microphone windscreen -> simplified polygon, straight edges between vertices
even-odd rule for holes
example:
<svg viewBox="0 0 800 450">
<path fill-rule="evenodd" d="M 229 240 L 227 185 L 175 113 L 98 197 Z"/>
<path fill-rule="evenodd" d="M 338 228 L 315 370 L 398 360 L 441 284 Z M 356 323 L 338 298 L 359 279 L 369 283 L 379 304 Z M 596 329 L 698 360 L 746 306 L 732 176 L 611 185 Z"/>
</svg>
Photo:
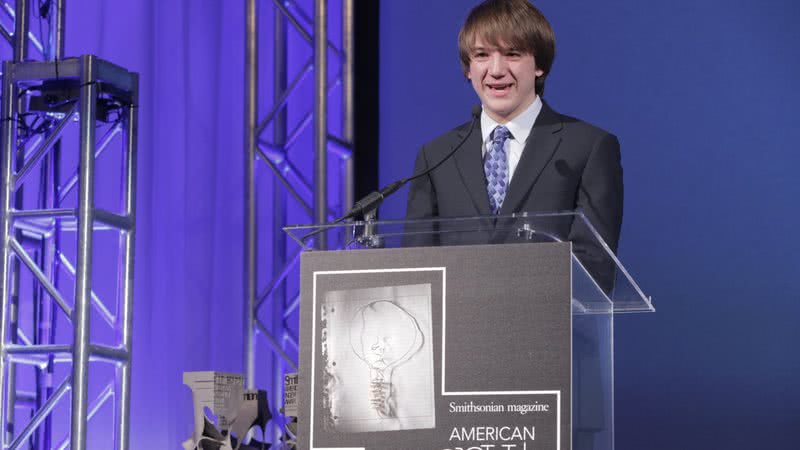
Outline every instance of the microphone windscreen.
<svg viewBox="0 0 800 450">
<path fill-rule="evenodd" d="M 479 118 L 480 115 L 482 111 L 482 107 L 479 105 L 475 105 L 477 106 L 473 106 L 471 113 L 472 113 L 472 117 L 475 119 Z"/>
</svg>

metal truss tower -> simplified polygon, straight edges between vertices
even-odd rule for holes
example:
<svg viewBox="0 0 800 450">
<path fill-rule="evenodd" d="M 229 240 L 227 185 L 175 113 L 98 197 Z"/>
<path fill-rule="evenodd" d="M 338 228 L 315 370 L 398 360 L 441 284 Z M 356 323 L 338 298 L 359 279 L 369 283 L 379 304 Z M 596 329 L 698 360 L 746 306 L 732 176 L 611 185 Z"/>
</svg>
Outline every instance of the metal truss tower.
<svg viewBox="0 0 800 450">
<path fill-rule="evenodd" d="M 129 432 L 131 326 L 135 221 L 135 194 L 138 76 L 92 55 L 49 62 L 3 63 L 2 119 L 2 189 L 0 195 L 0 234 L 3 244 L 0 265 L 0 296 L 2 300 L 0 378 L 4 386 L 3 448 L 86 449 L 88 422 L 111 400 L 114 449 L 127 449 Z M 95 167 L 100 156 L 113 160 L 106 151 L 117 136 L 121 136 L 121 155 L 116 155 L 120 166 L 121 183 L 117 206 L 98 208 L 95 195 L 99 174 Z M 51 160 L 57 141 L 77 122 L 77 154 L 72 167 L 60 167 L 70 159 L 66 152 Z M 52 414 L 67 392 L 72 391 L 68 430 L 53 419 Z M 55 189 L 38 192 L 31 198 L 20 190 L 36 180 L 34 187 L 49 186 Z M 100 250 L 114 253 L 106 271 L 99 269 L 92 259 L 104 260 Z M 110 331 L 105 333 L 90 326 L 92 317 L 102 318 Z M 95 385 L 105 383 L 90 402 L 90 373 Z M 15 411 L 23 408 L 32 411 L 26 422 Z M 17 377 L 22 365 L 30 369 L 30 377 Z M 34 315 L 29 322 L 19 316 L 23 310 Z M 111 368 L 106 377 L 99 365 Z M 57 324 L 72 325 L 65 330 L 57 329 Z M 101 250 L 99 242 L 112 244 Z M 27 380 L 30 390 L 21 390 Z"/>
<path fill-rule="evenodd" d="M 345 212 L 353 204 L 354 66 L 353 0 L 310 0 L 308 6 L 297 0 L 247 0 L 246 14 L 245 195 L 245 364 L 247 386 L 253 388 L 266 381 L 271 395 L 270 401 L 275 411 L 283 405 L 283 381 L 285 373 L 297 371 L 299 288 L 297 284 L 299 249 L 287 243 L 282 228 L 290 223 L 323 223 Z M 273 26 L 268 32 L 271 45 L 261 48 L 260 28 L 269 23 Z M 282 423 L 280 417 L 272 432 L 273 440 L 280 435 Z M 342 21 L 334 24 L 335 33 L 329 33 L 329 16 Z M 258 71 L 262 66 L 271 70 L 266 75 Z M 313 72 L 313 83 L 307 80 Z M 270 177 L 266 183 L 262 175 Z"/>
<path fill-rule="evenodd" d="M 138 76 L 93 56 L 63 59 L 65 0 L 39 1 L 35 8 L 26 0 L 16 0 L 14 8 L 2 1 L 2 13 L 14 23 L 13 31 L 0 19 L 0 34 L 13 45 L 13 60 L 3 63 L 1 130 L 0 238 L 2 246 L 0 261 L 0 420 L 3 427 L 0 440 L 1 449 L 86 449 L 89 419 L 113 430 L 113 439 L 103 437 L 106 448 L 128 449 L 129 426 L 131 326 L 135 221 L 135 194 Z M 108 191 L 107 171 L 118 181 L 115 206 L 99 208 L 94 191 Z M 38 38 L 28 30 L 35 16 L 46 19 L 47 27 Z M 120 141 L 121 152 L 105 151 L 116 141 Z M 98 260 L 103 261 L 111 254 L 109 268 L 98 268 Z M 116 170 L 106 170 L 109 160 Z"/>
</svg>

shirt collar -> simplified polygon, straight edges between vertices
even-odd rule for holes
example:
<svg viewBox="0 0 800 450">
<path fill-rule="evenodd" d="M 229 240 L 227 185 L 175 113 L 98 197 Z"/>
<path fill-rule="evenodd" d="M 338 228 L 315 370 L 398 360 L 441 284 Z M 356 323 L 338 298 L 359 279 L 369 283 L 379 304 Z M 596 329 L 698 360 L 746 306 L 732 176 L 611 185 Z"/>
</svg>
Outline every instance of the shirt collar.
<svg viewBox="0 0 800 450">
<path fill-rule="evenodd" d="M 504 124 L 508 129 L 515 140 L 524 145 L 542 108 L 542 99 L 537 95 L 534 101 L 526 110 L 510 121 Z M 487 142 L 492 132 L 499 124 L 487 115 L 484 108 L 481 114 L 481 129 L 483 142 Z"/>
</svg>

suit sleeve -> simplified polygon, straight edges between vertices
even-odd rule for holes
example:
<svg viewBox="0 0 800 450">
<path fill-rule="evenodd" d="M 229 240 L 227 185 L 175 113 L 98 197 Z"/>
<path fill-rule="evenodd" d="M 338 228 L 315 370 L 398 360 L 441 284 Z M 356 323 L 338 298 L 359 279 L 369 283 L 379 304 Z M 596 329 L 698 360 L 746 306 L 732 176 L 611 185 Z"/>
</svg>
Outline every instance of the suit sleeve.
<svg viewBox="0 0 800 450">
<path fill-rule="evenodd" d="M 438 216 L 438 208 L 436 192 L 430 174 L 424 176 L 411 181 L 409 188 L 406 216 L 406 220 L 413 220 L 407 224 L 405 229 L 406 233 L 403 242 L 403 247 L 430 246 L 438 245 L 435 225 L 427 222 L 414 224 L 413 219 L 426 219 Z M 421 173 L 429 167 L 424 145 L 417 156 L 413 173 Z"/>
<path fill-rule="evenodd" d="M 621 163 L 619 140 L 614 136 L 605 132 L 597 141 L 589 156 L 581 177 L 577 201 L 577 208 L 583 211 L 589 221 L 595 228 L 615 254 L 618 246 L 623 214 L 623 173 Z M 573 243 L 573 249 L 575 254 L 607 293 L 613 288 L 615 274 L 615 264 L 603 248 L 596 244 L 589 230 L 582 224 L 575 222 L 570 231 L 570 239 Z"/>
</svg>

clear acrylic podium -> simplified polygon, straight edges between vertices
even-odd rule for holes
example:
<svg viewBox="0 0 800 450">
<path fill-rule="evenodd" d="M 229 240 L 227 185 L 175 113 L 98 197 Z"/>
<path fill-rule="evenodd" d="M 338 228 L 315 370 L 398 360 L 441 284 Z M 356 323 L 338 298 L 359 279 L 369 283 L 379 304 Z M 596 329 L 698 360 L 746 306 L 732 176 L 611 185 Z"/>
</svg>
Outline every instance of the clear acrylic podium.
<svg viewBox="0 0 800 450">
<path fill-rule="evenodd" d="M 613 316 L 618 313 L 655 312 L 651 298 L 645 295 L 632 277 L 581 212 L 522 213 L 506 216 L 496 216 L 355 222 L 327 225 L 292 226 L 284 229 L 304 251 L 340 250 L 367 251 L 374 249 L 502 244 L 530 245 L 571 242 L 571 319 L 572 323 L 571 438 L 559 448 L 605 450 L 614 448 L 614 425 Z"/>
</svg>

